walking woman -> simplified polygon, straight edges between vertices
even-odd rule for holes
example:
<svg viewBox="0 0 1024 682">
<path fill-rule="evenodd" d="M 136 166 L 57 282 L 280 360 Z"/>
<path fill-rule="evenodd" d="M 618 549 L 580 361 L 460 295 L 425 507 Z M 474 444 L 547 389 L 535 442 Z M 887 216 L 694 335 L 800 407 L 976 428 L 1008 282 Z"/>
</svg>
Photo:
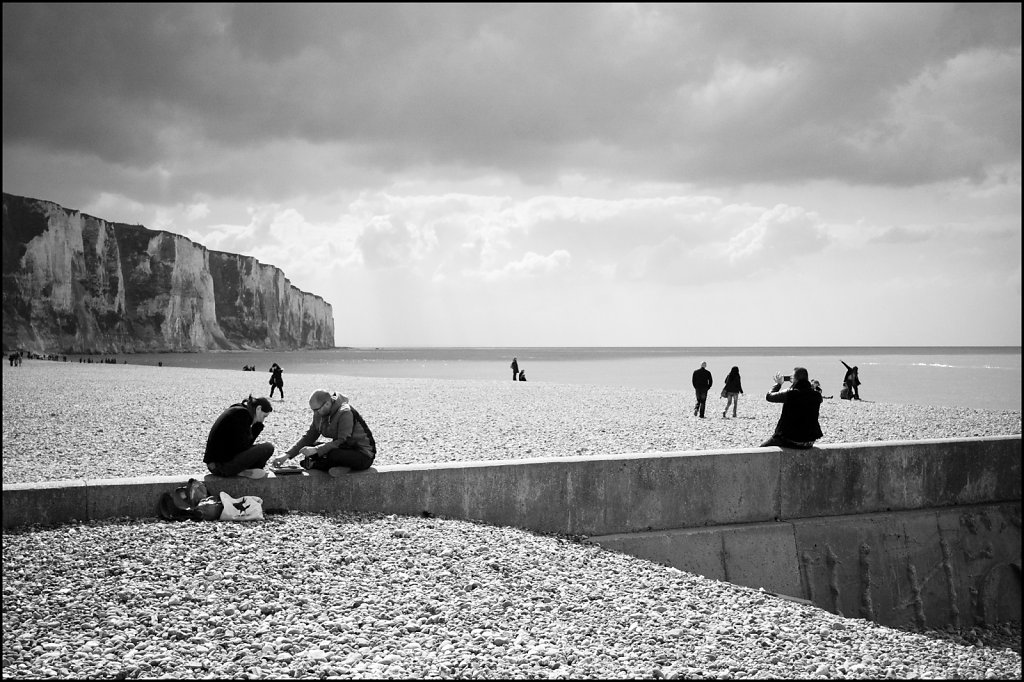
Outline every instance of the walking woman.
<svg viewBox="0 0 1024 682">
<path fill-rule="evenodd" d="M 730 371 L 725 380 L 723 391 L 723 395 L 728 399 L 723 414 L 723 418 L 727 418 L 728 409 L 731 403 L 733 410 L 733 417 L 737 417 L 738 398 L 739 394 L 743 392 L 741 384 L 741 379 L 738 367 L 734 366 Z"/>
</svg>

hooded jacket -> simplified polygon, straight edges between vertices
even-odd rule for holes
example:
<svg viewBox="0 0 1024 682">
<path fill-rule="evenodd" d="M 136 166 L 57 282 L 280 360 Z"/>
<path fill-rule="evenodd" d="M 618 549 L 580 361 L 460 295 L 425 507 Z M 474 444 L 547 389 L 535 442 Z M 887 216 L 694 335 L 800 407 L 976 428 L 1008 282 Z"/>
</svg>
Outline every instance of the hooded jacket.
<svg viewBox="0 0 1024 682">
<path fill-rule="evenodd" d="M 235 403 L 221 413 L 214 423 L 209 434 L 204 454 L 204 463 L 223 462 L 231 460 L 234 456 L 252 446 L 254 442 L 264 428 L 264 424 L 254 421 L 253 413 L 243 403 Z"/>
<path fill-rule="evenodd" d="M 355 449 L 372 458 L 376 453 L 375 447 L 370 438 L 359 422 L 354 417 L 352 407 L 345 398 L 334 395 L 331 411 L 323 416 L 314 414 L 310 426 L 307 431 L 286 453 L 293 458 L 302 447 L 316 445 L 319 455 L 340 447 Z M 322 436 L 327 442 L 315 445 Z"/>
</svg>

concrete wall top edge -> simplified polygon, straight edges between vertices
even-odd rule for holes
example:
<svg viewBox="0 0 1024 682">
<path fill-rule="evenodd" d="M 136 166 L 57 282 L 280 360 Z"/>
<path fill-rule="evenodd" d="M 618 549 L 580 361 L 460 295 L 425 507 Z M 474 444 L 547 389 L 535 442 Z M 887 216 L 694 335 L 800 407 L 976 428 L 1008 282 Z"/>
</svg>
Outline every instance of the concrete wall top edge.
<svg viewBox="0 0 1024 682">
<path fill-rule="evenodd" d="M 763 455 L 783 453 L 797 453 L 809 451 L 789 451 L 776 447 L 688 451 L 657 451 L 653 452 L 518 459 L 485 460 L 468 462 L 449 462 L 426 464 L 388 465 L 373 467 L 378 473 L 389 472 L 428 471 L 533 465 L 554 465 L 574 463 L 629 460 L 709 457 L 727 455 Z M 184 484 L 190 478 L 203 479 L 207 473 L 177 474 L 179 475 L 108 479 L 83 479 L 7 484 L 3 484 L 3 490 L 20 490 L 105 485 L 140 484 Z M 927 446 L 942 443 L 1021 441 L 1021 434 L 1001 436 L 971 437 L 951 439 L 929 439 L 898 441 L 872 441 L 855 443 L 827 444 L 816 446 L 812 450 L 857 450 L 882 446 L 889 447 Z"/>
<path fill-rule="evenodd" d="M 61 489 L 77 487 L 87 487 L 92 484 L 84 479 L 67 479 L 69 480 L 48 481 L 27 483 L 3 484 L 2 491 L 20 491 L 29 490 L 33 491 L 53 489 Z"/>
</svg>

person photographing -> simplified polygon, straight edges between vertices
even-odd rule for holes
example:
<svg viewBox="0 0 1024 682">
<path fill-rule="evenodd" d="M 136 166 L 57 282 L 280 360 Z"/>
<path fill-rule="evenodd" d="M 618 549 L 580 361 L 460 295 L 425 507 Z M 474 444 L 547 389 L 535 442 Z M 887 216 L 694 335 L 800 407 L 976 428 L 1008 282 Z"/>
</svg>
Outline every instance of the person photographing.
<svg viewBox="0 0 1024 682">
<path fill-rule="evenodd" d="M 774 446 L 790 448 L 807 449 L 813 447 L 815 441 L 823 436 L 818 419 L 822 396 L 810 383 L 808 372 L 804 367 L 795 367 L 791 376 L 784 376 L 780 373 L 775 376 L 775 385 L 766 395 L 766 401 L 783 404 L 782 412 L 774 433 L 771 437 L 759 446 L 768 447 Z M 791 386 L 787 389 L 781 388 L 787 381 Z"/>
</svg>

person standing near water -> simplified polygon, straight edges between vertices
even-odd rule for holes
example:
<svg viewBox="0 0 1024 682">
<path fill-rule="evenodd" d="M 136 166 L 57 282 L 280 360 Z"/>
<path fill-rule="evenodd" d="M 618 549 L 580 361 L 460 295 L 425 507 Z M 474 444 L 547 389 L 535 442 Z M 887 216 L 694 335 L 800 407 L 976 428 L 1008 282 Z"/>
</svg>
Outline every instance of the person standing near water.
<svg viewBox="0 0 1024 682">
<path fill-rule="evenodd" d="M 275 361 L 270 368 L 271 377 L 269 382 L 271 387 L 270 398 L 272 398 L 275 388 L 280 392 L 280 396 L 282 400 L 284 399 L 283 392 L 284 383 L 282 374 L 283 370 Z"/>
<path fill-rule="evenodd" d="M 514 357 L 511 364 L 512 375 L 513 381 L 518 380 L 519 376 L 519 369 L 517 359 L 518 358 Z"/>
<path fill-rule="evenodd" d="M 696 395 L 696 403 L 694 409 L 694 416 L 705 417 L 705 408 L 707 395 L 713 383 L 713 379 L 711 374 L 706 368 L 706 362 L 702 362 L 700 368 L 693 373 L 692 382 Z"/>
<path fill-rule="evenodd" d="M 844 386 L 847 390 L 847 399 L 860 400 L 858 387 L 861 383 L 859 379 L 859 371 L 857 366 L 851 366 L 841 360 L 841 362 L 847 370 L 843 382 Z"/>
<path fill-rule="evenodd" d="M 741 384 L 741 379 L 738 367 L 734 366 L 730 371 L 725 380 L 723 391 L 724 396 L 728 399 L 723 414 L 723 418 L 726 418 L 728 409 L 731 403 L 733 410 L 733 418 L 737 417 L 738 399 L 738 395 L 743 392 Z"/>
</svg>

